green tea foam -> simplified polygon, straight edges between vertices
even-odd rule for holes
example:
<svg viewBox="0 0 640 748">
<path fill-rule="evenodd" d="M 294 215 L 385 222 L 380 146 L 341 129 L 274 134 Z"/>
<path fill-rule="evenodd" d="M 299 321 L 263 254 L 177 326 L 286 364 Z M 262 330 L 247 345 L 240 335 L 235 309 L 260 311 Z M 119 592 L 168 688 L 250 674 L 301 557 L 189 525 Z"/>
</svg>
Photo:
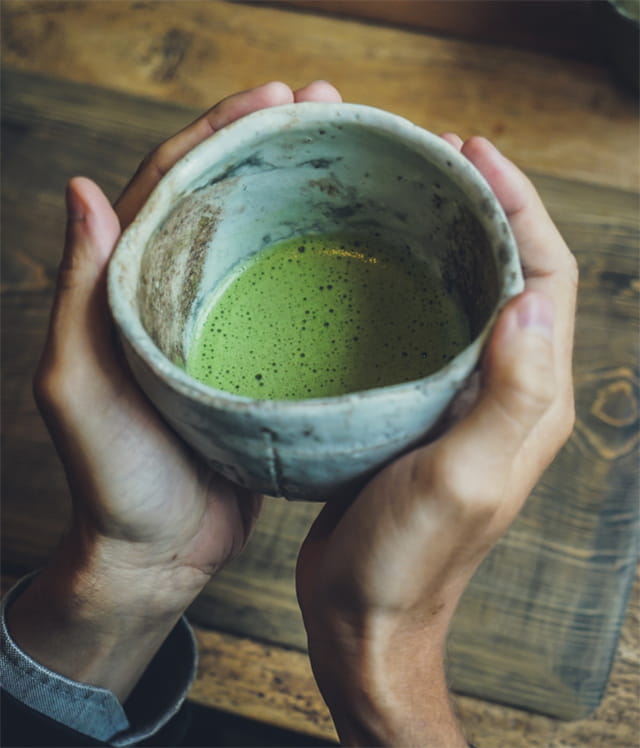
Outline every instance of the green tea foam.
<svg viewBox="0 0 640 748">
<path fill-rule="evenodd" d="M 212 297 L 200 320 L 187 356 L 187 373 L 210 386 L 251 398 L 283 400 L 334 396 L 423 378 L 439 369 L 470 343 L 469 324 L 463 312 L 425 265 L 407 255 L 401 257 L 375 242 L 337 236 L 313 236 L 287 240 L 263 250 L 235 271 Z"/>
</svg>

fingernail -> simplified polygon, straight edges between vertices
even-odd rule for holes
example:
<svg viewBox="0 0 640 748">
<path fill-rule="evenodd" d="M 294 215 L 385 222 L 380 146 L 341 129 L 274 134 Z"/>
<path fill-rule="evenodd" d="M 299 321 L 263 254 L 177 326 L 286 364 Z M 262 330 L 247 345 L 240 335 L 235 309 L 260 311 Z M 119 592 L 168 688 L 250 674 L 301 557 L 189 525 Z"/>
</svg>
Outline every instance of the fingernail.
<svg viewBox="0 0 640 748">
<path fill-rule="evenodd" d="M 554 312 L 553 305 L 550 299 L 542 294 L 534 293 L 529 293 L 522 299 L 517 308 L 517 316 L 518 324 L 521 329 L 535 330 L 549 338 L 552 338 L 554 319 Z"/>
</svg>

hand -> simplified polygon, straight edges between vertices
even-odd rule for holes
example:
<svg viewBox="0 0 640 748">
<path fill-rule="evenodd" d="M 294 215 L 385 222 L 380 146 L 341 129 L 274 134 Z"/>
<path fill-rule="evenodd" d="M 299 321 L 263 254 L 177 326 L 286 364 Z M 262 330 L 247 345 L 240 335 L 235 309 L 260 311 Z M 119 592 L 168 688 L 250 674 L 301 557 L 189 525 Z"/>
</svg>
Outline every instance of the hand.
<svg viewBox="0 0 640 748">
<path fill-rule="evenodd" d="M 69 677 L 109 688 L 123 700 L 181 614 L 217 569 L 243 549 L 260 509 L 261 498 L 229 483 L 204 466 L 163 422 L 132 381 L 116 345 L 106 299 L 105 277 L 108 261 L 121 232 L 132 220 L 164 173 L 194 146 L 229 123 L 253 111 L 270 106 L 308 100 L 340 101 L 339 93 L 327 83 L 317 82 L 295 92 L 283 83 L 273 83 L 227 98 L 148 155 L 112 210 L 101 189 L 85 178 L 72 179 L 67 190 L 68 221 L 66 241 L 47 340 L 35 381 L 36 399 L 65 468 L 73 500 L 73 524 L 54 557 L 11 608 L 8 624 L 19 645 L 41 663 Z"/>
<path fill-rule="evenodd" d="M 484 174 L 506 212 L 518 244 L 527 290 L 508 304 L 499 317 L 483 359 L 481 392 L 470 412 L 441 438 L 404 456 L 378 474 L 352 502 L 326 504 L 300 550 L 297 572 L 298 595 L 308 634 L 312 666 L 343 743 L 361 745 L 467 746 L 449 704 L 443 661 L 446 634 L 460 596 L 481 560 L 514 520 L 536 482 L 570 434 L 574 419 L 571 363 L 577 280 L 576 263 L 527 178 L 486 140 L 475 137 L 464 143 L 455 135 L 444 136 Z"/>
</svg>

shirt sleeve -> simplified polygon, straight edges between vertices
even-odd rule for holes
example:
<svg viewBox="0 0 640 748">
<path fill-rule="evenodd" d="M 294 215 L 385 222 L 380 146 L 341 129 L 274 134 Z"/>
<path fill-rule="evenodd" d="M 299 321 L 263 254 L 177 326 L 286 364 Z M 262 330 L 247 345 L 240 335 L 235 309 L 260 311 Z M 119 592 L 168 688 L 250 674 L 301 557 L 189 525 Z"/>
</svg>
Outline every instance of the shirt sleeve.
<svg viewBox="0 0 640 748">
<path fill-rule="evenodd" d="M 185 699 L 196 673 L 197 647 L 193 633 L 186 619 L 182 618 L 167 638 L 124 705 L 109 690 L 77 682 L 58 674 L 39 664 L 19 648 L 12 638 L 6 624 L 6 610 L 31 581 L 31 575 L 18 583 L 2 600 L 0 626 L 0 684 L 8 694 L 31 709 L 92 738 L 116 746 L 133 745 L 155 734 L 177 713 Z"/>
</svg>

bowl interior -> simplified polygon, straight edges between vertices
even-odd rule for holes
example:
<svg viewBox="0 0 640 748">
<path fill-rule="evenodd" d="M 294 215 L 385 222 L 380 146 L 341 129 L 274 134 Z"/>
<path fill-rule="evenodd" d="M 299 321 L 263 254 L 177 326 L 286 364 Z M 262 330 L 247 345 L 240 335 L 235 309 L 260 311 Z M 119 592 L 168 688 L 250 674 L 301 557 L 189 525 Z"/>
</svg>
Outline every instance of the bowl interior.
<svg viewBox="0 0 640 748">
<path fill-rule="evenodd" d="M 219 155 L 208 161 L 195 159 L 176 179 L 178 191 L 144 244 L 137 280 L 136 305 L 144 328 L 161 352 L 176 365 L 184 367 L 194 330 L 211 297 L 237 267 L 272 244 L 296 236 L 347 234 L 361 238 L 364 248 L 369 238 L 425 267 L 467 316 L 472 341 L 484 328 L 500 300 L 503 289 L 503 273 L 496 236 L 491 236 L 492 209 L 484 193 L 468 189 L 469 178 L 450 148 L 434 136 L 400 139 L 392 129 L 368 124 L 355 115 L 331 120 L 290 118 L 288 125 L 267 133 L 258 127 L 233 147 L 219 149 Z"/>
</svg>

